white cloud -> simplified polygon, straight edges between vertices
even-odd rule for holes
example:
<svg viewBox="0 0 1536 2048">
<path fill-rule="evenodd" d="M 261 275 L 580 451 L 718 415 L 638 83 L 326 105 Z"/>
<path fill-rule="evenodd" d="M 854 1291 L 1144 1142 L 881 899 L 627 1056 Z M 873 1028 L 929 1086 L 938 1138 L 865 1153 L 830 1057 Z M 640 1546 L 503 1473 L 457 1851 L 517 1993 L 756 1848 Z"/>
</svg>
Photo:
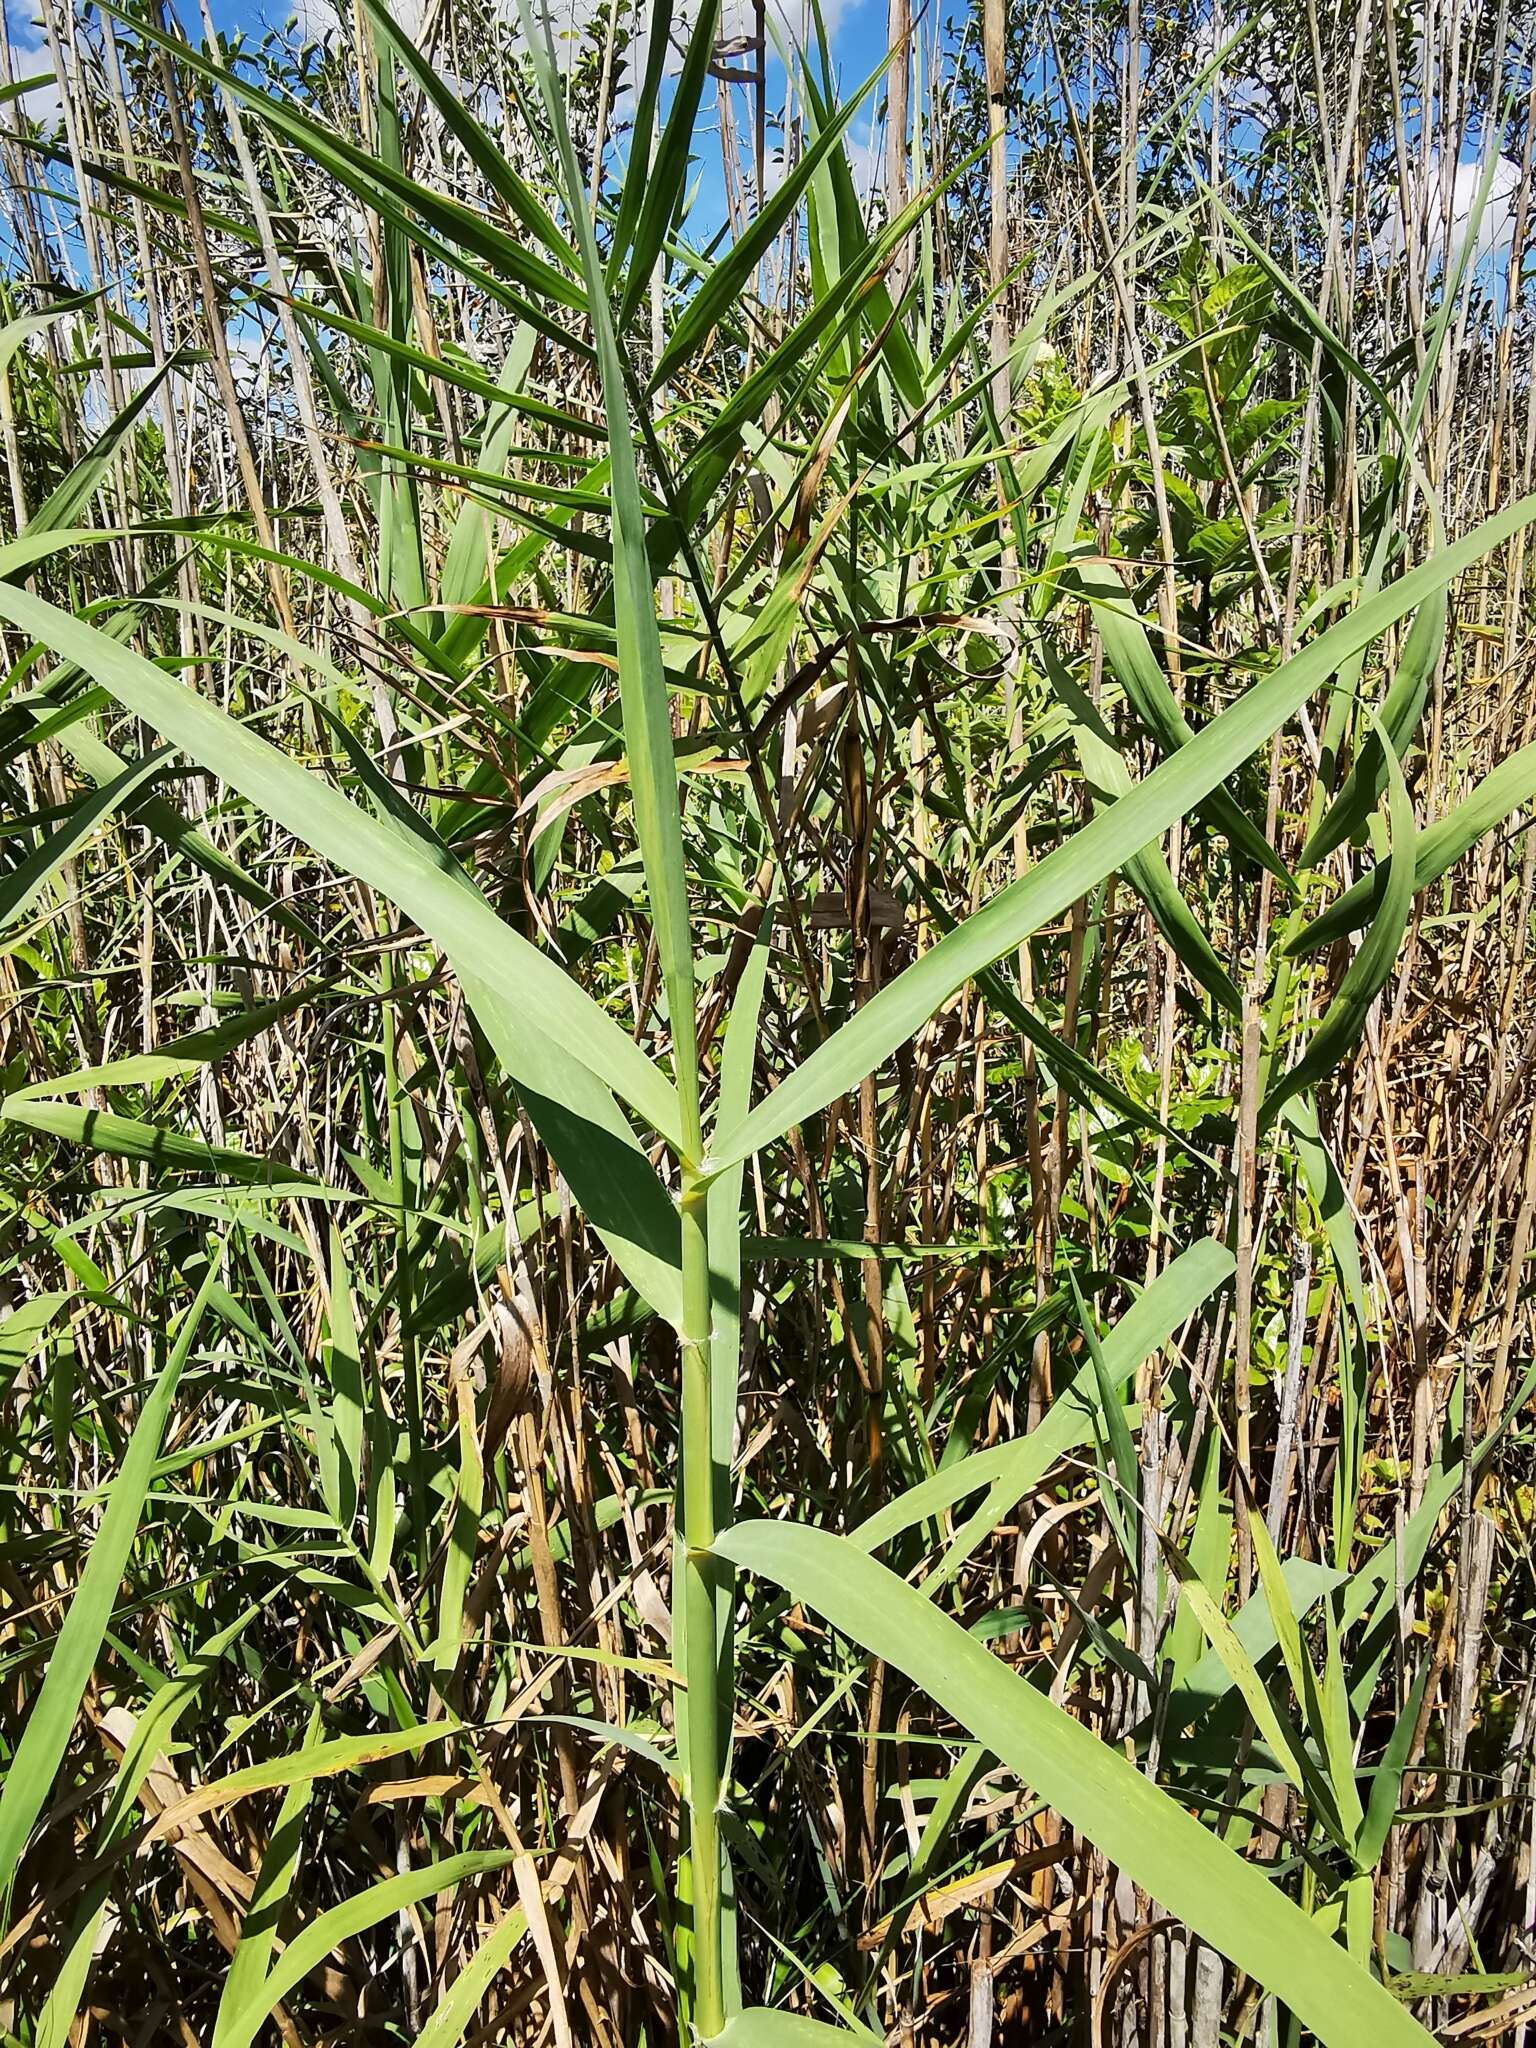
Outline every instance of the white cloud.
<svg viewBox="0 0 1536 2048">
<path fill-rule="evenodd" d="M 1379 259 L 1390 262 L 1404 252 L 1404 211 L 1416 244 L 1432 263 L 1438 263 L 1446 250 L 1446 196 L 1443 190 L 1444 163 L 1438 152 L 1433 152 L 1423 173 L 1410 178 L 1407 209 L 1399 203 L 1398 188 L 1392 189 L 1385 218 L 1373 241 Z M 1521 176 L 1519 164 L 1501 155 L 1494 164 L 1487 200 L 1478 225 L 1470 256 L 1475 266 L 1492 256 L 1497 264 L 1511 255 Z M 1451 262 L 1456 262 L 1466 245 L 1486 166 L 1476 159 L 1459 160 L 1451 171 L 1449 197 Z"/>
<path fill-rule="evenodd" d="M 282 25 L 295 34 L 301 45 L 319 44 L 338 31 L 340 18 L 330 0 L 296 0 L 296 4 L 290 7 L 282 18 Z"/>
<path fill-rule="evenodd" d="M 352 16 L 351 0 L 291 0 L 283 16 L 303 42 L 320 43 L 337 34 L 344 27 L 350 27 Z M 430 15 L 442 20 L 446 9 L 442 4 L 434 7 L 431 0 L 385 0 L 391 16 L 413 42 L 420 44 Z M 566 34 L 584 29 L 597 11 L 598 0 L 548 0 L 549 20 L 557 42 Z M 492 0 L 492 13 L 499 22 L 519 33 L 521 27 L 518 0 Z M 533 0 L 536 19 L 543 0 Z"/>
<path fill-rule="evenodd" d="M 767 11 L 771 21 L 776 20 L 782 33 L 797 46 L 806 47 L 815 35 L 815 13 L 808 0 L 769 0 Z M 863 4 L 863 0 L 822 0 L 821 15 L 829 43 L 834 41 L 845 18 Z M 725 0 L 727 10 L 735 0 Z"/>
</svg>

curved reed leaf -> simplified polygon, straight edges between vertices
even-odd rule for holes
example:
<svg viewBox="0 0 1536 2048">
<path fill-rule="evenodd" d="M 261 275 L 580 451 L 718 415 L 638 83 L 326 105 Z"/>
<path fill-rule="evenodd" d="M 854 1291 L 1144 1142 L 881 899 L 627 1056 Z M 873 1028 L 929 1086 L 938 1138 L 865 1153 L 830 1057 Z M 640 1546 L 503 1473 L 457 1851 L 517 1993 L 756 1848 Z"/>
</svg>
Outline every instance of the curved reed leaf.
<svg viewBox="0 0 1536 2048">
<path fill-rule="evenodd" d="M 740 1524 L 720 1540 L 719 1548 L 738 1566 L 767 1577 L 815 1610 L 869 1653 L 899 1668 L 1158 1901 L 1292 2008 L 1328 2048 L 1355 2048 L 1366 2039 L 1390 2048 L 1425 2048 L 1430 2037 L 1382 1987 L 1251 1863 L 1231 1850 L 1119 1753 L 996 1659 L 960 1624 L 844 1538 L 795 1524 L 759 1521 Z"/>
<path fill-rule="evenodd" d="M 1528 497 L 1493 517 L 1309 643 L 1122 797 L 907 968 L 815 1051 L 775 1093 L 712 1145 L 708 1165 L 712 1172 L 756 1152 L 845 1093 L 917 1030 L 967 980 L 1025 939 L 1158 836 L 1215 788 L 1281 727 L 1340 663 L 1536 517 L 1536 497 Z"/>
</svg>

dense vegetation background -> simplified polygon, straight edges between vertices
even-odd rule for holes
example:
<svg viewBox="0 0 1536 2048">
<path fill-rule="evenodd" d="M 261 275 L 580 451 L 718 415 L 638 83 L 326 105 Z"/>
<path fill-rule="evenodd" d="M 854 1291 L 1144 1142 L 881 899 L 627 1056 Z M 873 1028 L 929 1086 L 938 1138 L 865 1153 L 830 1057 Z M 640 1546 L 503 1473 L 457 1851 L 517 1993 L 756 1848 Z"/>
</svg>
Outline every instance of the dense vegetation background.
<svg viewBox="0 0 1536 2048">
<path fill-rule="evenodd" d="M 10 4 L 0 20 L 0 788 L 0 2033 L 19 2045 L 345 2043 L 1110 2044 L 1524 2042 L 1536 2020 L 1536 1594 L 1530 1556 L 1536 723 L 1532 662 L 1532 16 L 1524 5 L 1044 5 L 789 7 L 314 4 L 278 29 L 223 9 Z"/>
</svg>

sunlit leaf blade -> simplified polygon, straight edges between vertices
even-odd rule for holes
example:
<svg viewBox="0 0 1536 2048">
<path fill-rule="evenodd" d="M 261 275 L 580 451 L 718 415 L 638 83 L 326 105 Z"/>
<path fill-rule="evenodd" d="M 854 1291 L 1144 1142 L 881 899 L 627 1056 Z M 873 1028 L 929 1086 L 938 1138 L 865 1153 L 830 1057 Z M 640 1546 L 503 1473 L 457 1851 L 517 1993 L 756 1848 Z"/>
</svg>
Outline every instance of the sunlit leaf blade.
<svg viewBox="0 0 1536 2048">
<path fill-rule="evenodd" d="M 211 1264 L 197 1297 L 185 1313 L 168 1356 L 138 1416 L 121 1466 L 110 1488 L 102 1520 L 69 1603 L 42 1680 L 0 1786 L 0 1895 L 8 1894 L 28 1836 L 48 1798 L 103 1639 L 110 1626 L 124 1568 L 133 1545 L 176 1390 L 219 1274 L 216 1262 Z"/>
<path fill-rule="evenodd" d="M 1527 498 L 1493 518 L 1320 635 L 1196 735 L 1182 749 L 889 983 L 733 1131 L 722 1133 L 711 1150 L 712 1170 L 752 1154 L 847 1091 L 901 1044 L 967 980 L 1028 937 L 1159 835 L 1228 776 L 1287 721 L 1340 662 L 1536 516 L 1536 498 Z"/>
<path fill-rule="evenodd" d="M 1260 1122 L 1267 1125 L 1287 1100 L 1332 1072 L 1352 1054 L 1364 1032 L 1370 1009 L 1391 973 L 1411 917 L 1415 885 L 1415 830 L 1412 808 L 1399 762 L 1378 725 L 1373 728 L 1373 746 L 1385 761 L 1389 798 L 1389 856 L 1384 863 L 1385 887 L 1367 933 L 1299 1060 L 1272 1086 L 1260 1108 Z"/>
<path fill-rule="evenodd" d="M 996 1659 L 957 1622 L 845 1539 L 792 1523 L 742 1523 L 719 1543 L 732 1562 L 780 1584 L 860 1645 L 906 1674 L 1158 1901 L 1282 2000 L 1330 2048 L 1356 2048 L 1363 2039 L 1406 2048 L 1424 2048 L 1429 2037 L 1401 2006 L 1252 1864 L 1229 1849 L 1125 1758 Z"/>
<path fill-rule="evenodd" d="M 1536 795 L 1536 745 L 1534 741 L 1506 757 L 1450 812 L 1418 833 L 1415 845 L 1413 886 L 1416 894 L 1446 873 L 1473 845 L 1517 809 L 1528 805 Z M 1385 893 L 1391 863 L 1371 869 L 1339 897 L 1325 912 L 1302 928 L 1287 948 L 1294 956 L 1314 952 L 1336 941 L 1376 917 Z"/>
<path fill-rule="evenodd" d="M 512 1860 L 510 1851 L 475 1851 L 441 1859 L 384 1880 L 314 1918 L 287 1944 L 268 1975 L 229 2015 L 218 2038 L 218 2048 L 251 2048 L 273 2008 L 343 1943 L 364 1930 L 439 1893 L 449 1892 L 467 1880 L 504 1867 Z M 458 2038 L 442 2029 L 434 2036 L 430 2025 L 419 2041 L 433 2040 L 439 2048 Z M 439 2008 L 440 2016 L 454 2000 L 453 1991 Z"/>
<path fill-rule="evenodd" d="M 445 871 L 420 840 L 360 811 L 339 792 L 133 651 L 29 592 L 0 582 L 0 615 L 78 665 L 137 715 L 321 853 L 378 888 L 412 916 L 504 1003 L 537 1011 L 542 1028 L 558 1032 L 566 1051 L 618 1089 L 658 1132 L 676 1142 L 679 1135 L 675 1092 L 637 1046 L 554 962 L 500 921 L 457 872 Z"/>
<path fill-rule="evenodd" d="M 678 1082 L 684 1147 L 698 1145 L 697 1065 L 693 1053 L 694 971 L 672 723 L 624 373 L 593 226 L 584 199 L 547 27 L 534 25 L 525 0 L 520 0 L 523 22 L 574 213 L 599 366 L 610 450 L 614 604 L 624 736 L 637 833 L 646 874 L 652 919 L 678 1054 Z"/>
</svg>

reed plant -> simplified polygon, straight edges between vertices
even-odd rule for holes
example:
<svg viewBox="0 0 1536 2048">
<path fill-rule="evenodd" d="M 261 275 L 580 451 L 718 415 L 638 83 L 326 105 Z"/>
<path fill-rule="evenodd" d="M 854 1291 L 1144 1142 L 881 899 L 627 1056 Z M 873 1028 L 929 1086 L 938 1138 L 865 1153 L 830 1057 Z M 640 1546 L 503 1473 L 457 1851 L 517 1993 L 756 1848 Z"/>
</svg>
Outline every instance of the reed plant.
<svg viewBox="0 0 1536 2048">
<path fill-rule="evenodd" d="M 1525 242 L 1531 149 L 1512 25 L 1454 25 L 1471 156 L 1426 36 L 1273 17 L 1099 30 L 1059 8 L 926 25 L 892 7 L 892 56 L 841 85 L 818 23 L 611 4 L 581 22 L 359 2 L 355 17 L 262 38 L 109 1 L 40 25 L 41 87 L 6 41 L 12 205 L 0 353 L 10 526 L 0 541 L 4 1387 L 3 2031 L 24 2048 L 132 2041 L 650 2042 L 1393 2042 L 1522 2036 L 1530 2017 L 1530 1655 L 1531 847 L 1536 751 L 1527 700 L 1532 438 Z M 1350 161 L 1397 162 L 1395 235 L 1352 187 Z M 1057 81 L 1027 119 L 1009 72 L 1024 39 Z M 1427 68 L 1417 126 L 1395 111 L 1410 66 Z M 1449 164 L 1440 222 L 1412 196 Z"/>
</svg>

